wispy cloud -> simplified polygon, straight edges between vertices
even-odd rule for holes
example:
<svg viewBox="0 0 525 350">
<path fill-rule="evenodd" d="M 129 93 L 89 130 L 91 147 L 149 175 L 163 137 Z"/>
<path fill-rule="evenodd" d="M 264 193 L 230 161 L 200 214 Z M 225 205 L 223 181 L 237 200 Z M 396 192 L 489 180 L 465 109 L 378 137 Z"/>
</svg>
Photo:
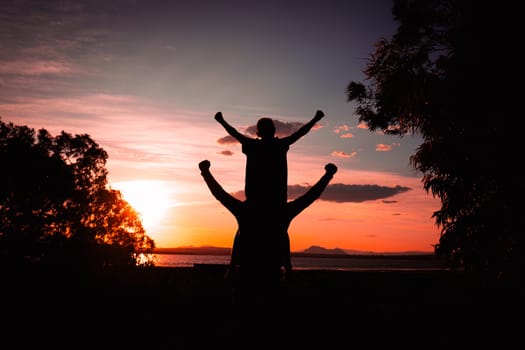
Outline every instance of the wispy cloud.
<svg viewBox="0 0 525 350">
<path fill-rule="evenodd" d="M 334 133 L 338 134 L 340 138 L 353 138 L 354 136 L 353 134 L 348 131 L 352 128 L 351 127 L 345 124 L 344 125 L 340 125 L 335 127 L 334 129 Z"/>
<path fill-rule="evenodd" d="M 217 143 L 223 145 L 229 145 L 238 143 L 238 141 L 233 137 L 229 135 L 222 137 L 217 140 Z"/>
<path fill-rule="evenodd" d="M 199 123 L 195 122 L 197 112 L 181 110 L 168 110 L 157 107 L 149 100 L 128 95 L 92 94 L 82 96 L 47 98 L 26 98 L 0 104 L 0 115 L 4 121 L 12 121 L 16 124 L 38 129 L 43 128 L 54 134 L 64 131 L 71 133 L 87 133 L 110 153 L 111 158 L 121 161 L 129 161 L 150 163 L 155 162 L 167 162 L 180 152 L 181 148 L 192 150 L 213 149 L 213 143 L 202 145 L 199 137 L 208 137 L 206 129 L 201 128 Z"/>
<path fill-rule="evenodd" d="M 217 153 L 219 154 L 227 156 L 231 156 L 235 153 L 229 150 L 224 150 Z"/>
<path fill-rule="evenodd" d="M 339 183 L 337 184 L 329 184 L 319 199 L 338 203 L 351 202 L 361 202 L 375 200 L 392 197 L 392 196 L 409 191 L 411 188 L 397 185 L 393 187 L 377 185 L 352 185 Z M 299 191 L 303 193 L 309 188 L 299 185 L 289 186 L 289 192 L 292 197 L 296 196 Z"/>
<path fill-rule="evenodd" d="M 345 124 L 346 125 L 341 125 L 337 126 L 334 128 L 334 132 L 338 134 L 341 133 L 349 132 L 350 128 L 349 126 Z"/>
<path fill-rule="evenodd" d="M 393 143 L 389 145 L 387 144 L 376 144 L 376 146 L 375 150 L 379 152 L 386 152 L 390 151 L 395 147 L 401 145 L 398 143 Z"/>
<path fill-rule="evenodd" d="M 326 201 L 340 203 L 347 203 L 351 202 L 355 203 L 359 203 L 367 201 L 372 201 L 392 197 L 398 194 L 407 192 L 411 190 L 411 188 L 403 186 L 397 186 L 365 185 L 345 184 L 339 183 L 328 185 L 319 199 Z M 306 193 L 311 187 L 310 185 L 303 185 L 297 184 L 288 186 L 288 197 L 290 201 Z M 232 193 L 233 196 L 241 200 L 245 200 L 244 190 L 240 190 Z M 395 203 L 398 201 L 382 201 L 385 203 Z"/>
<path fill-rule="evenodd" d="M 0 74 L 11 75 L 36 75 L 51 74 L 53 75 L 70 73 L 72 69 L 70 64 L 66 62 L 47 60 L 39 60 L 26 59 L 19 61 L 3 62 L 0 66 Z"/>
<path fill-rule="evenodd" d="M 357 152 L 347 153 L 343 151 L 333 151 L 331 154 L 332 156 L 342 158 L 354 158 L 357 154 Z"/>
</svg>

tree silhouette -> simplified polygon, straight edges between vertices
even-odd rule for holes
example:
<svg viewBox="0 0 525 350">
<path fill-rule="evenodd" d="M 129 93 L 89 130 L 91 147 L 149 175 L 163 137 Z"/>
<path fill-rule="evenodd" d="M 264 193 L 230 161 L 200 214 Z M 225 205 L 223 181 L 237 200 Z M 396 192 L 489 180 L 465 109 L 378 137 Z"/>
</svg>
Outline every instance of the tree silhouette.
<svg viewBox="0 0 525 350">
<path fill-rule="evenodd" d="M 481 63 L 481 27 L 479 2 L 454 0 L 446 1 L 417 1 L 395 0 L 392 9 L 393 17 L 399 24 L 398 30 L 390 40 L 382 39 L 378 41 L 375 52 L 371 55 L 364 73 L 369 84 L 351 81 L 346 90 L 348 101 L 356 101 L 356 112 L 360 121 L 366 123 L 370 131 L 381 130 L 388 134 L 402 136 L 412 133 L 420 133 L 424 141 L 410 158 L 411 165 L 423 173 L 422 183 L 425 189 L 441 199 L 441 208 L 432 215 L 441 230 L 440 242 L 435 245 L 436 253 L 446 258 L 451 267 L 494 276 L 518 276 L 524 262 L 523 234 L 512 226 L 518 212 L 512 210 L 512 195 L 523 194 L 523 181 L 511 181 L 523 177 L 507 173 L 516 160 L 503 156 L 512 151 L 512 121 L 506 120 L 501 110 L 495 109 L 484 100 L 480 79 L 489 73 Z"/>
<path fill-rule="evenodd" d="M 53 138 L 45 129 L 40 129 L 35 137 L 35 129 L 3 122 L 0 118 L 0 163 L 3 167 L 0 176 L 0 261 L 11 264 L 24 263 L 94 267 L 152 265 L 153 240 L 147 236 L 137 213 L 122 197 L 120 192 L 107 188 L 107 171 L 105 167 L 108 154 L 86 134 L 73 136 L 65 131 Z"/>
</svg>

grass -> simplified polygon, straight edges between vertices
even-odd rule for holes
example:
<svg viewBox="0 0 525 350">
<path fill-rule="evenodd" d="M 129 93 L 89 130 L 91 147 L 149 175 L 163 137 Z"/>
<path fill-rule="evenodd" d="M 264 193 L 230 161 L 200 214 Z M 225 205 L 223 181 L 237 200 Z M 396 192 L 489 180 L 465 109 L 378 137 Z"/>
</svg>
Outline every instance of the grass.
<svg viewBox="0 0 525 350">
<path fill-rule="evenodd" d="M 4 328 L 4 341 L 12 340 L 22 348 L 47 345 L 57 347 L 69 347 L 80 342 L 88 348 L 118 347 L 156 349 L 218 348 L 223 346 L 245 348 L 284 345 L 305 346 L 317 344 L 326 349 L 341 345 L 375 347 L 393 346 L 433 348 L 498 344 L 499 348 L 519 339 L 517 329 L 523 310 L 523 288 L 514 286 L 491 286 L 463 274 L 446 271 L 338 271 L 295 270 L 292 280 L 283 284 L 278 302 L 262 307 L 247 307 L 233 304 L 230 286 L 224 278 L 225 270 L 217 266 L 208 268 L 172 268 L 156 267 L 126 270 L 109 270 L 89 275 L 66 271 L 42 271 L 38 269 L 20 271 L 4 270 L 2 291 Z M 33 335 L 20 337 L 16 334 Z"/>
</svg>

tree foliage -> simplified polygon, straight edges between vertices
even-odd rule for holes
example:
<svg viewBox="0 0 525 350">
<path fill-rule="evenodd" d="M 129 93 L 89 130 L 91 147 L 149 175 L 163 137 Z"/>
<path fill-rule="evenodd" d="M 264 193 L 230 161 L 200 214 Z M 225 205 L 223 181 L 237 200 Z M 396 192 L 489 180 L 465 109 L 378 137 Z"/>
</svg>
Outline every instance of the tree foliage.
<svg viewBox="0 0 525 350">
<path fill-rule="evenodd" d="M 57 264 L 88 267 L 152 265 L 153 240 L 147 236 L 137 213 L 122 197 L 120 192 L 107 187 L 107 171 L 105 167 L 108 155 L 88 134 L 72 135 L 63 131 L 54 138 L 45 128 L 37 131 L 28 127 L 5 123 L 0 118 L 0 163 L 2 167 L 0 174 L 0 260 L 5 263 L 20 263 Z"/>
<path fill-rule="evenodd" d="M 488 100 L 484 99 L 482 78 L 490 72 L 481 64 L 481 3 L 473 0 L 395 0 L 391 11 L 399 26 L 392 39 L 380 39 L 365 69 L 366 83 L 351 81 L 346 90 L 348 100 L 357 103 L 356 113 L 371 131 L 381 130 L 387 134 L 401 136 L 418 132 L 424 141 L 410 158 L 411 165 L 424 174 L 422 180 L 425 190 L 441 199 L 441 208 L 432 215 L 441 231 L 440 240 L 434 247 L 437 254 L 446 258 L 451 267 L 492 274 L 518 276 L 523 267 L 524 256 L 522 232 L 513 226 L 517 213 L 513 210 L 512 195 L 523 194 L 523 181 L 513 181 L 522 177 L 513 173 L 516 160 L 503 156 L 512 150 L 512 123 L 502 111 L 492 107 Z"/>
</svg>

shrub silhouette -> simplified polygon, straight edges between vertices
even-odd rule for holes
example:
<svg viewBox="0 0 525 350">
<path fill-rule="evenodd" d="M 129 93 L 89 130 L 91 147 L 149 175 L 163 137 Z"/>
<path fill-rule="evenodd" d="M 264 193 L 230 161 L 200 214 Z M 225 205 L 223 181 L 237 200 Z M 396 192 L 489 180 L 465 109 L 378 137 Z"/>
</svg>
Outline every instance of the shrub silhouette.
<svg viewBox="0 0 525 350">
<path fill-rule="evenodd" d="M 105 166 L 108 155 L 88 134 L 74 135 L 64 132 L 54 137 L 43 128 L 35 135 L 34 129 L 3 122 L 0 118 L 0 163 L 3 167 L 0 176 L 0 262 L 7 264 L 32 264 L 56 266 L 72 266 L 90 268 L 98 268 L 106 266 L 130 266 L 153 265 L 152 254 L 155 242 L 147 236 L 137 213 L 122 197 L 121 192 L 107 188 L 107 171 Z"/>
</svg>

